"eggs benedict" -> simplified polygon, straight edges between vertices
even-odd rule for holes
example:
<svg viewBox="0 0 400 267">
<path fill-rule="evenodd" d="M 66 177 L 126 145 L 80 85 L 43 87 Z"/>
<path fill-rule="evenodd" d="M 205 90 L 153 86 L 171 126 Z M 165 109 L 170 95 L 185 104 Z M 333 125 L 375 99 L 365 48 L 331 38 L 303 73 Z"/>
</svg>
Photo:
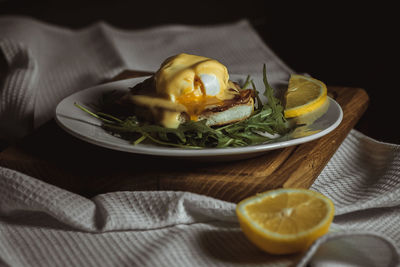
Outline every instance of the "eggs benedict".
<svg viewBox="0 0 400 267">
<path fill-rule="evenodd" d="M 238 84 L 229 80 L 229 76 L 227 68 L 222 64 L 216 60 L 200 56 L 182 53 L 166 59 L 154 75 L 133 87 L 130 92 L 121 99 L 121 103 L 130 107 L 134 114 L 141 120 L 152 123 L 156 123 L 168 128 L 177 128 L 180 124 L 189 120 L 196 121 L 205 120 L 207 125 L 212 126 L 223 125 L 243 120 L 249 117 L 252 113 L 254 109 L 254 97 L 253 90 L 241 90 Z"/>
</svg>

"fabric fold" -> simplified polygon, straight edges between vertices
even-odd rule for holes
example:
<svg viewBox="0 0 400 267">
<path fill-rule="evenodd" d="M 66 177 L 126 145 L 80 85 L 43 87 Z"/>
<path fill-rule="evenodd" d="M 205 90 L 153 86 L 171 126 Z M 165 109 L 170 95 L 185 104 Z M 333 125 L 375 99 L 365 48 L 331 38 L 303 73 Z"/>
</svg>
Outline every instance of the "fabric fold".
<svg viewBox="0 0 400 267">
<path fill-rule="evenodd" d="M 347 266 L 397 266 L 400 264 L 399 257 L 399 252 L 394 243 L 389 239 L 385 238 L 378 234 L 372 232 L 352 230 L 347 232 L 345 231 L 329 233 L 317 240 L 310 248 L 303 258 L 298 262 L 298 266 L 307 266 L 307 264 L 314 267 Z"/>
<path fill-rule="evenodd" d="M 79 31 L 73 31 L 61 27 L 57 27 L 28 18 L 10 17 L 1 17 L 0 22 L 0 40 L 8 40 L 2 48 L 10 60 L 16 50 L 20 55 L 27 54 L 27 56 L 16 59 L 23 59 L 30 64 L 27 70 L 23 73 L 17 68 L 12 69 L 6 80 L 11 79 L 11 84 L 5 84 L 2 89 L 2 102 L 7 99 L 7 104 L 12 106 L 14 110 L 1 110 L 0 117 L 4 119 L 8 117 L 18 119 L 13 121 L 5 121 L 1 125 L 5 132 L 13 133 L 15 137 L 21 137 L 54 117 L 54 110 L 59 101 L 73 93 L 112 78 L 127 67 L 120 54 L 110 40 L 103 24 L 96 24 Z M 28 106 L 24 109 L 14 103 L 24 98 L 19 96 L 25 96 L 30 101 Z M 13 72 L 18 71 L 18 76 Z M 40 72 L 35 71 L 40 68 Z"/>
<path fill-rule="evenodd" d="M 32 128 L 34 112 L 34 104 L 36 93 L 34 89 L 37 83 L 38 71 L 38 65 L 29 48 L 24 45 L 24 44 L 0 37 L 0 57 L 3 56 L 7 65 L 5 66 L 6 74 L 0 88 L 0 138 L 15 140 L 22 137 L 28 130 Z"/>
<path fill-rule="evenodd" d="M 148 192 L 116 192 L 108 194 L 98 195 L 91 200 L 51 185 L 16 171 L 0 167 L 0 194 L 2 195 L 0 205 L 0 215 L 16 219 L 20 218 L 21 213 L 28 212 L 37 219 L 42 215 L 49 216 L 60 223 L 60 227 L 68 227 L 75 230 L 89 232 L 100 232 L 130 230 L 148 230 L 166 227 L 173 225 L 215 221 L 223 221 L 237 224 L 233 203 L 215 200 L 207 197 L 185 192 L 160 191 Z"/>
<path fill-rule="evenodd" d="M 365 256 L 371 254 L 373 258 L 373 264 L 363 266 L 394 266 L 399 263 L 399 254 L 395 242 L 373 230 L 363 231 L 351 226 L 344 227 L 336 221 L 343 215 L 336 217 L 331 232 L 316 241 L 305 255 L 272 256 L 260 252 L 254 245 L 250 244 L 241 232 L 235 214 L 235 204 L 187 192 L 160 191 L 154 192 L 116 192 L 96 196 L 91 200 L 45 183 L 34 178 L 12 170 L 0 168 L 0 240 L 6 254 L 0 254 L 2 260 L 14 264 L 23 260 L 32 261 L 32 255 L 48 254 L 31 242 L 39 243 L 54 255 L 58 255 L 57 259 L 47 256 L 36 263 L 51 265 L 58 263 L 62 265 L 80 264 L 84 262 L 65 259 L 65 253 L 72 253 L 74 257 L 82 253 L 94 262 L 84 261 L 90 266 L 108 266 L 121 263 L 120 259 L 115 258 L 99 261 L 100 257 L 92 258 L 90 254 L 106 253 L 105 247 L 113 246 L 113 254 L 117 248 L 120 257 L 126 257 L 128 252 L 133 253 L 129 246 L 140 251 L 146 247 L 151 250 L 142 255 L 133 254 L 129 264 L 149 266 L 156 264 L 160 266 L 169 266 L 163 261 L 145 259 L 144 255 L 153 255 L 157 253 L 171 260 L 170 254 L 180 258 L 176 266 L 212 264 L 205 247 L 197 247 L 203 238 L 215 238 L 214 243 L 228 238 L 230 243 L 215 249 L 218 256 L 229 255 L 239 248 L 251 254 L 255 259 L 242 254 L 235 255 L 228 264 L 240 266 L 241 262 L 271 266 L 286 266 L 294 263 L 298 266 L 329 266 L 329 264 L 370 263 Z M 200 261 L 192 259 L 186 254 L 180 256 L 176 249 L 181 249 L 184 244 L 189 250 L 184 253 L 195 253 Z M 22 253 L 15 246 L 23 247 L 27 258 L 10 256 Z M 154 251 L 153 244 L 166 243 Z M 169 247 L 174 239 L 178 248 Z M 380 250 L 373 255 L 370 250 Z M 216 257 L 217 262 L 223 259 Z"/>
<path fill-rule="evenodd" d="M 35 94 L 34 102 L 30 104 L 29 114 L 24 115 L 25 121 L 17 121 L 25 131 L 19 131 L 19 136 L 25 135 L 52 118 L 57 104 L 65 97 L 80 90 L 93 86 L 110 79 L 126 69 L 141 71 L 156 71 L 163 60 L 172 55 L 183 52 L 197 54 L 215 58 L 227 66 L 232 74 L 261 74 L 263 63 L 267 64 L 269 72 L 269 79 L 272 83 L 286 79 L 293 71 L 280 60 L 264 43 L 248 22 L 244 20 L 229 24 L 217 25 L 211 27 L 203 26 L 194 27 L 178 25 L 172 25 L 135 31 L 120 30 L 113 27 L 104 22 L 95 23 L 85 28 L 76 31 L 51 25 L 35 20 L 23 17 L 1 17 L 0 22 L 0 39 L 7 39 L 29 48 L 31 57 L 36 60 L 36 64 L 40 69 L 40 73 L 32 73 L 36 82 L 17 89 L 24 95 L 29 91 Z M 7 98 L 16 97 L 7 90 Z M 232 35 L 242 37 L 232 42 Z M 3 128 L 12 127 L 7 123 L 3 123 Z M 22 78 L 19 76 L 15 78 L 21 83 Z M 3 112 L 0 116 L 5 117 Z"/>
</svg>

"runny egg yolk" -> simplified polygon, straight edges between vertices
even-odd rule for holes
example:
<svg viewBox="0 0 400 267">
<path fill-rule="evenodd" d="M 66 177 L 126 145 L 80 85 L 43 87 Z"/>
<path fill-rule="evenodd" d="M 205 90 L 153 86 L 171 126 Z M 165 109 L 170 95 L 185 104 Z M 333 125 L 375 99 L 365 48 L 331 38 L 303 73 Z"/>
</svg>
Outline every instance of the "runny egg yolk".
<svg viewBox="0 0 400 267">
<path fill-rule="evenodd" d="M 216 60 L 200 56 L 185 54 L 183 53 L 169 58 L 164 61 L 155 76 L 157 94 L 168 98 L 171 102 L 178 103 L 186 107 L 188 113 L 191 119 L 196 121 L 198 116 L 206 107 L 213 106 L 217 106 L 222 104 L 224 100 L 231 99 L 234 95 L 228 89 L 229 74 L 226 67 Z"/>
</svg>

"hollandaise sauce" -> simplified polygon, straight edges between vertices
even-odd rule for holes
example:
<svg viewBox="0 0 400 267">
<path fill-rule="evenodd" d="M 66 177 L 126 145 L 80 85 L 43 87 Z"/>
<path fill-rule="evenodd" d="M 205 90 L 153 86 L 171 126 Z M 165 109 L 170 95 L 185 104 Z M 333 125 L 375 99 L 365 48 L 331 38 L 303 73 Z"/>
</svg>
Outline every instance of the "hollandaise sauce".
<svg viewBox="0 0 400 267">
<path fill-rule="evenodd" d="M 161 97 L 166 98 L 172 102 L 178 104 L 185 106 L 186 112 L 190 117 L 191 120 L 197 121 L 199 115 L 206 107 L 223 105 L 224 101 L 231 99 L 238 93 L 233 90 L 228 90 L 230 86 L 229 75 L 226 67 L 216 60 L 205 57 L 182 53 L 167 59 L 162 63 L 160 68 L 155 75 L 155 86 L 157 95 Z M 174 126 L 177 123 L 167 123 Z M 175 116 L 169 116 L 169 118 L 175 118 Z"/>
</svg>

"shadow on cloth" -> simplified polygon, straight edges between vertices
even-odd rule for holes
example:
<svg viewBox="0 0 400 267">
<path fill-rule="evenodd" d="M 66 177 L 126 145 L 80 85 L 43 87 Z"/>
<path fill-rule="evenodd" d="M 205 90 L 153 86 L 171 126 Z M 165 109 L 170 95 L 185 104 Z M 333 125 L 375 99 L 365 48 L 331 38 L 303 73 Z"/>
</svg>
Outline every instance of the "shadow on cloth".
<svg viewBox="0 0 400 267">
<path fill-rule="evenodd" d="M 272 264 L 282 264 L 289 265 L 296 263 L 301 258 L 302 254 L 296 254 L 285 256 L 272 255 L 262 251 L 259 249 L 248 240 L 239 228 L 235 227 L 235 228 L 220 230 L 211 230 L 203 231 L 198 235 L 199 244 L 204 253 L 207 253 L 209 257 L 214 258 L 220 262 L 240 264 L 261 264 L 265 263 Z"/>
</svg>

